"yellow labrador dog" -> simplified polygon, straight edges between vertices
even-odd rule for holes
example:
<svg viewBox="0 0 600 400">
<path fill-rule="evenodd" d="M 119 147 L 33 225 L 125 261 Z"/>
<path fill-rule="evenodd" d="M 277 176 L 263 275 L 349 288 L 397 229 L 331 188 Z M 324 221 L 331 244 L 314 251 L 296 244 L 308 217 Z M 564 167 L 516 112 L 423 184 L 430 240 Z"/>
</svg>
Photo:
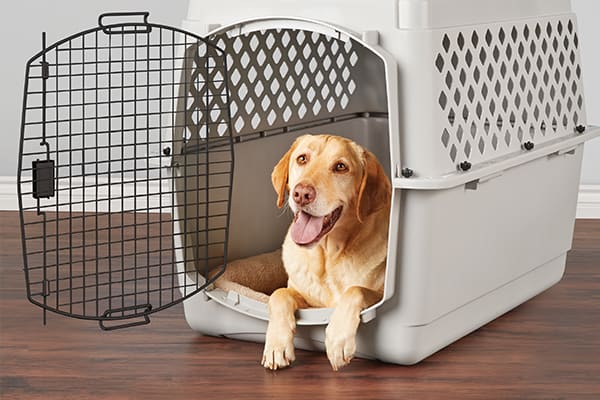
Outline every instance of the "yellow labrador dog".
<svg viewBox="0 0 600 400">
<path fill-rule="evenodd" d="M 329 360 L 334 370 L 347 365 L 355 354 L 355 336 L 360 320 L 361 310 L 379 301 L 383 294 L 387 247 L 389 213 L 391 198 L 391 185 L 376 157 L 370 152 L 348 139 L 327 135 L 306 135 L 298 138 L 272 171 L 272 182 L 278 195 L 277 205 L 282 208 L 288 192 L 288 204 L 295 216 L 283 244 L 282 257 L 288 280 L 287 287 L 276 290 L 269 298 L 269 322 L 262 361 L 264 367 L 274 370 L 288 366 L 295 358 L 293 339 L 296 325 L 295 312 L 298 308 L 317 307 L 334 308 L 326 333 L 326 347 Z"/>
</svg>

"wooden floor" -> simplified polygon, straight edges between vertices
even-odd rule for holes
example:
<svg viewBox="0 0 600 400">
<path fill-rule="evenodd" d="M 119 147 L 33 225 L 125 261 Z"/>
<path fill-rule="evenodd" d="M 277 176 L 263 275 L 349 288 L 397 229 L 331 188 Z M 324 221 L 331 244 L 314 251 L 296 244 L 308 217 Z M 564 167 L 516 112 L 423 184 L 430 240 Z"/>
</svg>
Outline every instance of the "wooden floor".
<svg viewBox="0 0 600 400">
<path fill-rule="evenodd" d="M 600 220 L 579 220 L 576 225 L 573 249 L 569 254 L 566 276 L 558 285 L 415 366 L 405 367 L 358 359 L 337 374 L 331 370 L 324 354 L 298 351 L 296 364 L 290 369 L 270 373 L 259 365 L 262 345 L 225 339 L 199 336 L 186 326 L 181 305 L 160 313 L 147 326 L 112 332 L 99 331 L 97 324 L 48 314 L 48 326 L 42 326 L 41 311 L 26 301 L 17 213 L 0 211 L 0 398 L 7 399 L 258 399 L 270 398 L 291 399 L 341 398 L 348 399 L 460 399 L 471 398 L 494 399 L 600 399 Z"/>
</svg>

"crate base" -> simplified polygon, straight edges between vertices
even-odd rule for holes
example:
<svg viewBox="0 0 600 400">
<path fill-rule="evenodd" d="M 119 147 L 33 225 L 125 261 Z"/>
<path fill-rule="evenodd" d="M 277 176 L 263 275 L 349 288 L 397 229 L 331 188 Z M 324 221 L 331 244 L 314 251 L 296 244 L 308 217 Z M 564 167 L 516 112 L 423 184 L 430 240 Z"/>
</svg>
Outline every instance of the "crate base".
<svg viewBox="0 0 600 400">
<path fill-rule="evenodd" d="M 426 325 L 402 327 L 394 331 L 387 331 L 381 326 L 376 329 L 384 335 L 378 338 L 377 343 L 388 338 L 387 346 L 371 350 L 377 359 L 388 362 L 410 365 L 415 364 L 434 353 L 504 314 L 551 287 L 560 281 L 564 273 L 566 257 L 566 253 L 550 261 L 506 284 L 472 301 Z"/>
<path fill-rule="evenodd" d="M 357 357 L 376 359 L 387 362 L 408 365 L 414 364 L 514 308 L 557 283 L 564 274 L 566 253 L 509 282 L 492 291 L 425 325 L 415 326 L 391 326 L 383 311 L 373 321 L 360 325 L 357 337 Z M 264 342 L 267 322 L 227 308 L 200 293 L 184 302 L 186 320 L 192 329 L 206 335 L 226 337 L 245 341 Z M 295 342 L 296 348 L 308 350 L 324 351 L 325 324 L 324 325 L 298 326 Z M 257 362 L 261 356 L 257 353 Z"/>
</svg>

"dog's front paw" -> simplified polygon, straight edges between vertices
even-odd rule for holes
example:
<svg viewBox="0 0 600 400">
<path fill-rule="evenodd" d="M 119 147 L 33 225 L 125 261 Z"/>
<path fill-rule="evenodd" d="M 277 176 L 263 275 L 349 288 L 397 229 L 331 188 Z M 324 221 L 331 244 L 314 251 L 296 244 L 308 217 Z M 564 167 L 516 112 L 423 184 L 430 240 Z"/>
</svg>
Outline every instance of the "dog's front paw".
<svg viewBox="0 0 600 400">
<path fill-rule="evenodd" d="M 355 353 L 356 349 L 355 330 L 342 328 L 339 324 L 334 323 L 330 323 L 326 330 L 326 349 L 328 358 L 334 371 L 338 371 L 341 368 L 349 364 Z"/>
<path fill-rule="evenodd" d="M 295 355 L 293 341 L 292 337 L 284 339 L 280 337 L 276 338 L 271 338 L 267 334 L 262 360 L 262 364 L 266 369 L 275 370 L 287 367 L 295 360 Z"/>
</svg>

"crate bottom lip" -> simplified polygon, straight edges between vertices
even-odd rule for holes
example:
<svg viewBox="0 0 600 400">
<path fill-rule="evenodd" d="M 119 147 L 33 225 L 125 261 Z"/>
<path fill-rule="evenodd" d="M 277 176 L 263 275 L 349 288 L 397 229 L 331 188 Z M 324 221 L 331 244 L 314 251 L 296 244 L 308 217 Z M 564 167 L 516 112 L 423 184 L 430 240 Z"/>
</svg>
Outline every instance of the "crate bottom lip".
<svg viewBox="0 0 600 400">
<path fill-rule="evenodd" d="M 436 177 L 413 177 L 409 178 L 397 177 L 392 180 L 393 187 L 396 189 L 406 189 L 429 190 L 448 189 L 463 185 L 480 180 L 483 181 L 489 178 L 500 175 L 503 171 L 517 166 L 543 157 L 562 154 L 580 145 L 586 141 L 594 138 L 600 136 L 600 127 L 594 126 L 587 126 L 585 133 L 572 135 L 560 138 L 538 145 L 533 150 L 514 153 L 485 162 L 474 165 L 470 171 L 466 172 L 459 171 Z"/>
<path fill-rule="evenodd" d="M 248 316 L 262 320 L 269 321 L 268 308 L 266 303 L 251 299 L 241 294 L 232 291 L 228 292 L 224 290 L 215 288 L 211 288 L 204 292 L 207 300 L 210 299 L 226 307 Z M 332 313 L 334 309 L 332 308 L 320 307 L 322 308 L 310 308 L 300 309 L 295 312 L 297 317 L 296 324 L 299 326 L 323 325 L 328 324 Z M 382 303 L 379 302 L 361 311 L 361 320 L 364 324 L 376 317 L 376 308 Z"/>
<path fill-rule="evenodd" d="M 249 298 L 241 294 L 232 291 L 228 292 L 221 289 L 214 289 L 205 291 L 207 298 L 217 302 L 226 307 L 251 317 L 257 318 L 266 321 L 269 319 L 268 312 L 268 308 L 267 304 Z M 309 308 L 307 309 L 301 309 L 296 312 L 297 318 L 296 325 L 323 325 L 328 323 L 334 308 Z"/>
</svg>

